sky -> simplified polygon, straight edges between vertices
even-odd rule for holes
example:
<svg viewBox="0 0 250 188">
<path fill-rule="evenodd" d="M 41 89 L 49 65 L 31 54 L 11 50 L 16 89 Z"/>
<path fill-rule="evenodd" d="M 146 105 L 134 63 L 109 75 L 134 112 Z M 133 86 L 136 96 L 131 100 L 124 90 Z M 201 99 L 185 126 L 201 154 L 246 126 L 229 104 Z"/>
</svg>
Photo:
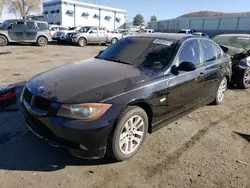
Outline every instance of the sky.
<svg viewBox="0 0 250 188">
<path fill-rule="evenodd" d="M 229 12 L 243 12 L 250 11 L 250 0 L 177 0 L 120 0 L 96 0 L 96 4 L 118 8 L 127 10 L 128 21 L 132 21 L 134 16 L 139 13 L 144 16 L 145 21 L 149 20 L 150 16 L 154 15 L 160 20 L 169 19 L 177 17 L 183 14 L 198 11 L 206 10 L 210 11 Z M 12 15 L 8 14 L 6 8 L 4 11 L 4 15 L 3 19 L 16 18 Z M 95 0 L 81 0 L 84 2 L 89 3 L 94 3 Z"/>
</svg>

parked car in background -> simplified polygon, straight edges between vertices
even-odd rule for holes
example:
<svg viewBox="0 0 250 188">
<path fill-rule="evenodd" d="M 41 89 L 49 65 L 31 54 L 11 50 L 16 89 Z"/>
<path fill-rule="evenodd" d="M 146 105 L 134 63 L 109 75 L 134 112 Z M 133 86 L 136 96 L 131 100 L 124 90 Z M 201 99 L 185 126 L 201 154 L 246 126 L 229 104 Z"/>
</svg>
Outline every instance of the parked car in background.
<svg viewBox="0 0 250 188">
<path fill-rule="evenodd" d="M 118 161 L 126 160 L 136 154 L 141 147 L 146 136 L 147 132 L 151 133 L 161 128 L 200 107 L 213 102 L 218 105 L 223 102 L 227 86 L 230 81 L 230 71 L 229 58 L 216 43 L 211 40 L 198 37 L 193 35 L 173 34 L 158 34 L 144 34 L 123 38 L 101 52 L 94 58 L 58 67 L 34 77 L 26 83 L 21 98 L 24 115 L 27 125 L 32 132 L 53 146 L 65 149 L 77 157 L 96 159 L 108 154 Z M 84 28 L 86 32 L 89 28 Z"/>
<path fill-rule="evenodd" d="M 188 34 L 192 34 L 196 32 L 196 30 L 194 29 L 182 29 L 177 33 L 181 33 L 185 34 L 183 33 Z"/>
<path fill-rule="evenodd" d="M 224 51 L 226 53 L 231 56 L 232 62 L 232 73 L 233 71 L 232 78 L 232 84 L 239 86 L 241 88 L 246 89 L 250 87 L 250 34 L 221 34 L 223 35 L 218 35 L 213 38 L 214 41 L 219 44 Z"/>
<path fill-rule="evenodd" d="M 194 32 L 193 35 L 201 36 L 202 37 L 206 38 L 210 38 L 206 33 L 200 32 Z"/>
<path fill-rule="evenodd" d="M 154 33 L 154 30 L 152 29 L 144 29 L 138 32 L 142 33 Z"/>
<path fill-rule="evenodd" d="M 59 42 L 66 42 L 67 40 L 68 37 L 69 39 L 70 34 L 78 32 L 78 30 L 79 30 L 84 26 L 79 26 L 75 27 L 72 27 L 67 30 L 63 31 L 60 31 L 55 33 L 55 38 L 54 36 L 55 40 L 57 40 Z"/>
<path fill-rule="evenodd" d="M 130 32 L 124 32 L 122 33 L 124 38 L 125 37 L 126 37 L 138 35 L 138 32 L 128 31 Z"/>
<path fill-rule="evenodd" d="M 49 33 L 49 28 L 47 22 L 38 21 L 26 20 L 5 20 L 0 27 L 0 46 L 4 46 L 12 42 L 24 43 L 24 42 L 28 43 L 32 43 L 36 44 L 40 46 L 44 46 L 48 44 L 51 40 L 51 37 Z"/>
<path fill-rule="evenodd" d="M 78 45 L 82 47 L 90 43 L 100 43 L 104 45 L 108 43 L 114 44 L 116 42 L 122 38 L 123 38 L 123 34 L 119 33 L 111 33 L 106 30 L 106 28 L 102 27 L 84 26 L 75 33 L 72 33 L 68 36 L 67 41 Z"/>
<path fill-rule="evenodd" d="M 69 30 L 68 29 L 68 28 L 63 26 L 57 25 L 49 25 L 50 35 L 51 35 L 53 40 L 57 40 L 58 39 L 56 35 L 57 32 L 61 32 Z"/>
</svg>

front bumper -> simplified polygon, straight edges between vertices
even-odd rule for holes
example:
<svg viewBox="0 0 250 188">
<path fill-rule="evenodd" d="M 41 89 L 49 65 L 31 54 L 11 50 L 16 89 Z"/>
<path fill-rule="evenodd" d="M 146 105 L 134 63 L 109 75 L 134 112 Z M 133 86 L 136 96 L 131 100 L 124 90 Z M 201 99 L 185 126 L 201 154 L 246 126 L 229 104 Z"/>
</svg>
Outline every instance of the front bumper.
<svg viewBox="0 0 250 188">
<path fill-rule="evenodd" d="M 92 122 L 87 122 L 60 117 L 40 117 L 33 114 L 31 109 L 27 108 L 23 102 L 21 102 L 25 120 L 29 129 L 37 136 L 44 140 L 50 145 L 57 148 L 61 148 L 63 150 L 68 152 L 74 156 L 87 159 L 96 159 L 104 157 L 106 152 L 106 147 L 109 133 L 112 127 L 112 123 L 105 123 L 100 121 Z"/>
</svg>

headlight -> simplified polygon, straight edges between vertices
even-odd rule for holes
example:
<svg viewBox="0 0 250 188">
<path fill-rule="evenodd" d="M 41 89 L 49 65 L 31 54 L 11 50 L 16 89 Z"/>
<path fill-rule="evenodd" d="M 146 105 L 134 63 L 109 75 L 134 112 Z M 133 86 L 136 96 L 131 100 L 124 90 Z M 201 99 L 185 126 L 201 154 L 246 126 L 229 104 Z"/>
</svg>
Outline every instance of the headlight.
<svg viewBox="0 0 250 188">
<path fill-rule="evenodd" d="M 100 118 L 111 106 L 111 104 L 93 103 L 86 103 L 86 104 L 68 105 L 62 105 L 57 114 L 58 116 L 71 118 L 75 119 L 90 120 L 94 120 Z"/>
</svg>

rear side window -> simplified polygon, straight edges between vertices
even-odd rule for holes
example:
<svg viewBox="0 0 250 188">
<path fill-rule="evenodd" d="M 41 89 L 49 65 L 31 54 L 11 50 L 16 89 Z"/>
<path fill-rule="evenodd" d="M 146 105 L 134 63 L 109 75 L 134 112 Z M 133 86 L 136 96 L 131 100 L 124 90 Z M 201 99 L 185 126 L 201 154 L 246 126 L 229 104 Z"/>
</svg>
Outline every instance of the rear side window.
<svg viewBox="0 0 250 188">
<path fill-rule="evenodd" d="M 40 31 L 41 30 L 48 30 L 48 25 L 45 23 L 38 22 L 37 25 Z"/>
<path fill-rule="evenodd" d="M 202 35 L 202 36 L 206 36 L 203 32 Z"/>
<path fill-rule="evenodd" d="M 36 29 L 36 26 L 34 22 L 27 22 L 27 25 L 28 29 Z"/>
<path fill-rule="evenodd" d="M 186 42 L 185 42 L 181 48 L 180 51 L 178 60 L 179 64 L 185 61 L 194 63 L 195 65 L 199 65 L 201 63 L 200 58 L 200 50 L 198 40 L 190 40 Z"/>
<path fill-rule="evenodd" d="M 99 32 L 100 34 L 104 34 L 105 33 L 105 29 L 103 28 L 99 28 Z"/>
<path fill-rule="evenodd" d="M 222 54 L 222 52 L 220 48 L 216 45 L 210 41 L 208 40 L 201 40 L 201 44 L 203 49 L 203 58 L 204 62 L 216 61 L 214 60 L 221 58 Z"/>
</svg>

